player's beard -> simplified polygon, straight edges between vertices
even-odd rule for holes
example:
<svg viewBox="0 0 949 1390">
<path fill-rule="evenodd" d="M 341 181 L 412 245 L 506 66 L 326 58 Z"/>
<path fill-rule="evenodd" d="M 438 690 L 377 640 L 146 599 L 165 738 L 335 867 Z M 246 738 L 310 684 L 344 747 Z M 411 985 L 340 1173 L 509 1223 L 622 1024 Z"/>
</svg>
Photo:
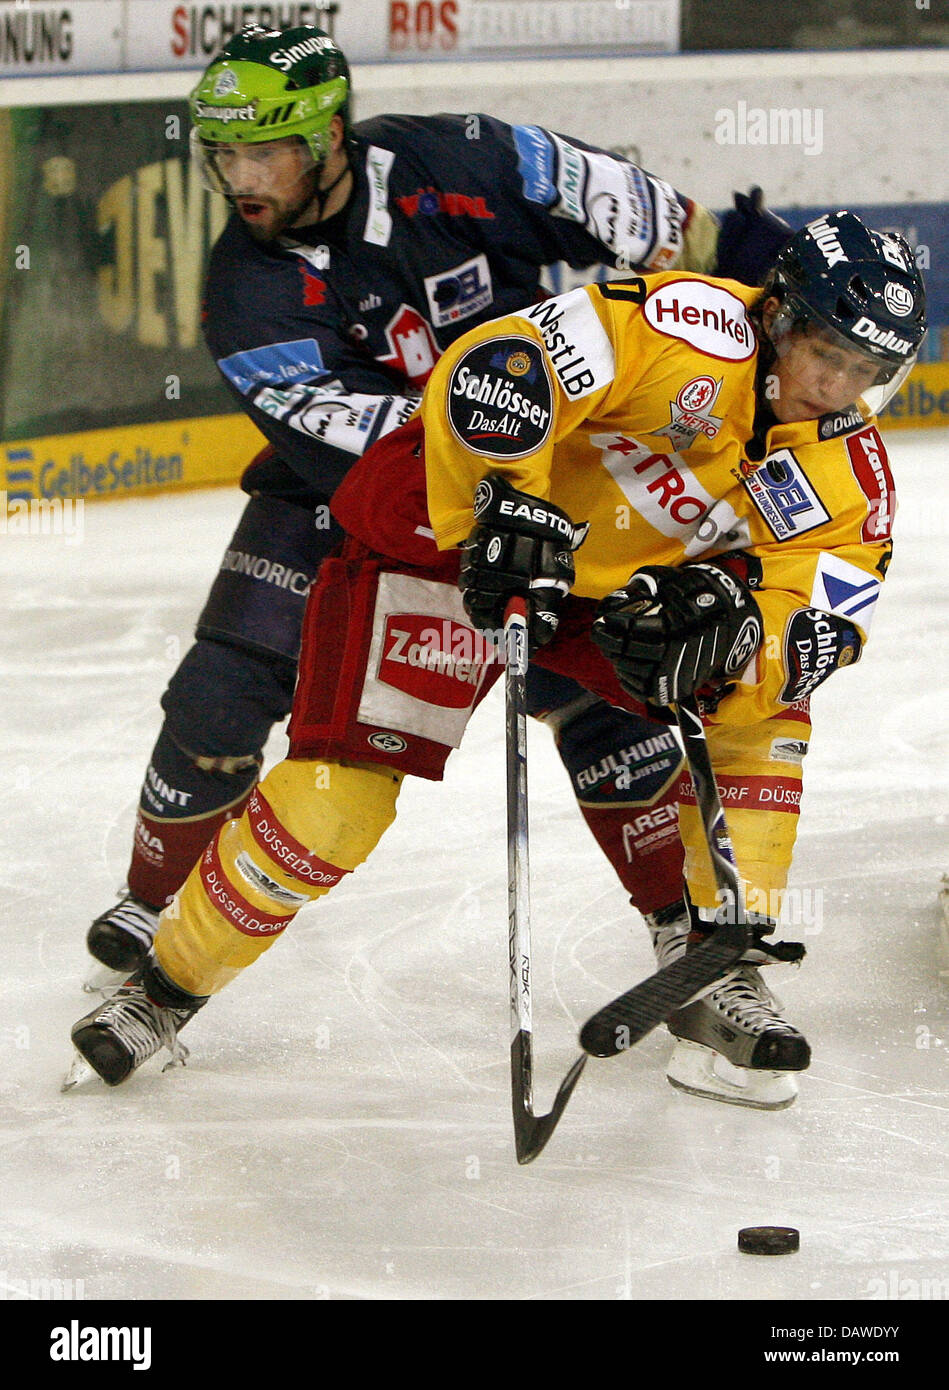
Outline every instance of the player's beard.
<svg viewBox="0 0 949 1390">
<path fill-rule="evenodd" d="M 261 244 L 267 244 L 277 239 L 287 228 L 297 225 L 306 225 L 302 221 L 314 202 L 318 183 L 312 170 L 302 177 L 304 187 L 296 199 L 286 201 L 266 196 L 254 197 L 247 195 L 236 197 L 232 200 L 245 227 L 253 239 Z M 251 209 L 260 211 L 251 213 Z"/>
</svg>

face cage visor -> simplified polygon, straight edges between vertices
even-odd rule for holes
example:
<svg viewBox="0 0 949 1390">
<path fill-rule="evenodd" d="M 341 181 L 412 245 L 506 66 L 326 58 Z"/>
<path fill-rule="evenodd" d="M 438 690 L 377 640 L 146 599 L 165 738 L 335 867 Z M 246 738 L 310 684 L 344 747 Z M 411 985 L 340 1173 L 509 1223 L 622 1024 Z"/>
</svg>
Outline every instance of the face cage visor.
<svg viewBox="0 0 949 1390">
<path fill-rule="evenodd" d="M 802 311 L 802 305 L 792 299 L 779 308 L 769 330 L 769 335 L 777 356 L 782 357 L 790 350 L 792 333 L 802 330 L 808 331 L 831 347 L 842 351 L 849 356 L 856 354 L 878 370 L 875 382 L 862 390 L 854 403 L 861 403 L 869 414 L 878 414 L 901 387 L 917 362 L 917 352 L 901 363 L 888 362 L 869 352 L 863 352 L 854 342 L 838 332 L 812 311 Z"/>
<path fill-rule="evenodd" d="M 319 166 L 305 139 L 298 136 L 287 136 L 264 142 L 244 142 L 224 143 L 204 140 L 194 126 L 190 133 L 190 149 L 192 159 L 198 167 L 204 187 L 229 199 L 244 197 L 262 199 L 275 196 L 272 187 L 268 185 L 268 173 L 277 152 L 282 153 L 291 142 L 298 156 L 298 178 L 302 178 Z"/>
</svg>

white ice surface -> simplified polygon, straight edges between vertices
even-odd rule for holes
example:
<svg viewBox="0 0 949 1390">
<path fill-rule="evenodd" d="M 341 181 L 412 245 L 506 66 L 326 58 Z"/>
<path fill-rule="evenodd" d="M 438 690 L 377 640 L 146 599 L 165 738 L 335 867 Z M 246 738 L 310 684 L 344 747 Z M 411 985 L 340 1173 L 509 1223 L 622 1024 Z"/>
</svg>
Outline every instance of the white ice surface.
<svg viewBox="0 0 949 1390">
<path fill-rule="evenodd" d="M 408 784 L 397 822 L 368 866 L 301 917 L 265 957 L 189 1026 L 190 1065 L 163 1075 L 154 1061 L 115 1092 L 96 1083 L 62 1096 L 70 1024 L 90 1006 L 81 991 L 87 921 L 109 903 L 124 874 L 139 780 L 158 725 L 157 706 L 242 504 L 236 490 L 86 507 L 82 544 L 55 537 L 5 538 L 0 550 L 3 593 L 2 927 L 0 1273 L 6 1288 L 30 1279 L 80 1280 L 86 1298 L 862 1299 L 949 1296 L 949 981 L 941 974 L 935 901 L 947 867 L 947 567 L 949 439 L 936 432 L 894 434 L 890 446 L 903 503 L 893 564 L 865 660 L 820 690 L 793 886 L 823 910 L 802 970 L 775 977 L 789 1014 L 808 1034 L 816 1057 L 791 1110 L 763 1115 L 680 1095 L 663 1078 L 669 1040 L 658 1031 L 624 1058 L 591 1063 L 545 1154 L 525 1169 L 514 1162 L 509 1101 L 502 729 L 499 691 L 481 709 L 443 784 Z M 652 970 L 645 931 L 582 824 L 545 730 L 531 729 L 536 1100 L 545 1109 L 574 1054 L 577 1025 L 599 1004 Z M 771 1222 L 800 1228 L 800 1254 L 769 1261 L 736 1252 L 738 1227 Z"/>
</svg>

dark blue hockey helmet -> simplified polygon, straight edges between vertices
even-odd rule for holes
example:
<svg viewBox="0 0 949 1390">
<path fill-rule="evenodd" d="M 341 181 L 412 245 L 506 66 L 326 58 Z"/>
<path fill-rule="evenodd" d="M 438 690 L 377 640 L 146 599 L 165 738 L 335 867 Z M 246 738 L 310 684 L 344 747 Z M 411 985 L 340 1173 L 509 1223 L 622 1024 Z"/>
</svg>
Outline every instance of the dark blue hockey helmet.
<svg viewBox="0 0 949 1390">
<path fill-rule="evenodd" d="M 863 396 L 869 407 L 879 411 L 911 370 L 927 330 L 925 288 L 911 248 L 900 234 L 870 230 L 855 214 L 842 210 L 819 217 L 794 234 L 780 253 L 764 287 L 765 296 L 774 295 L 781 306 L 769 329 L 769 336 L 780 354 L 781 339 L 793 328 L 811 323 L 827 332 L 851 350 L 857 350 L 879 364 L 878 384 Z"/>
</svg>

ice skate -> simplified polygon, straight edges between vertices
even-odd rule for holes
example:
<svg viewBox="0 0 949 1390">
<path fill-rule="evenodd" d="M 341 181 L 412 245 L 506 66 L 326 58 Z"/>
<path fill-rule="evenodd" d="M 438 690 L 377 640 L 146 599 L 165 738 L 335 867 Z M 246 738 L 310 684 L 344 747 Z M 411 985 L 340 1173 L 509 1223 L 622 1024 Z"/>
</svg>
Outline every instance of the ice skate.
<svg viewBox="0 0 949 1390">
<path fill-rule="evenodd" d="M 115 986 L 143 964 L 155 934 L 161 910 L 143 902 L 130 892 L 126 892 L 119 902 L 95 919 L 87 934 L 87 946 L 90 953 L 107 971 L 98 970 L 91 973 L 84 988 L 90 991 L 97 991 L 109 985 Z M 117 971 L 122 978 L 116 978 Z"/>
<path fill-rule="evenodd" d="M 73 1044 L 83 1061 L 110 1086 L 120 1085 L 135 1070 L 164 1047 L 171 1053 L 171 1061 L 165 1065 L 184 1064 L 188 1052 L 177 1035 L 206 1000 L 183 994 L 162 976 L 153 962 L 149 962 L 145 971 L 131 978 L 111 997 L 77 1022 L 71 1032 Z M 62 1089 L 70 1089 L 84 1079 L 85 1073 L 74 1062 Z M 158 1002 L 151 996 L 156 993 L 170 1002 Z M 149 994 L 143 982 L 143 974 L 148 976 Z"/>
<path fill-rule="evenodd" d="M 786 942 L 769 947 L 759 932 L 746 960 L 705 993 L 671 1016 L 667 1024 L 676 1042 L 666 1072 L 672 1086 L 701 1097 L 762 1109 L 780 1109 L 792 1104 L 798 1093 L 794 1073 L 808 1068 L 811 1053 L 804 1036 L 781 1016 L 781 1005 L 752 963 L 801 959 L 802 949 Z M 646 918 L 658 964 L 663 967 L 678 958 L 686 949 L 692 921 L 684 907 L 678 914 Z"/>
</svg>

